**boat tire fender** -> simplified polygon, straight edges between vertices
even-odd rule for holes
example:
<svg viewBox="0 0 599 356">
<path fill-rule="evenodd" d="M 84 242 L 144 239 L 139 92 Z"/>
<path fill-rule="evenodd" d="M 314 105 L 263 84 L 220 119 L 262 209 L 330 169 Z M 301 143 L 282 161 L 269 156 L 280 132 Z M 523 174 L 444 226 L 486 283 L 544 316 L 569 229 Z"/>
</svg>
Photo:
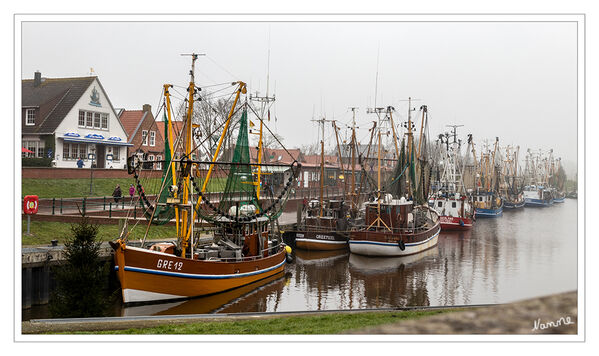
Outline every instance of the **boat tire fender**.
<svg viewBox="0 0 599 356">
<path fill-rule="evenodd" d="M 401 251 L 404 251 L 405 249 L 405 244 L 403 240 L 399 240 L 398 243 L 398 245 Z"/>
</svg>

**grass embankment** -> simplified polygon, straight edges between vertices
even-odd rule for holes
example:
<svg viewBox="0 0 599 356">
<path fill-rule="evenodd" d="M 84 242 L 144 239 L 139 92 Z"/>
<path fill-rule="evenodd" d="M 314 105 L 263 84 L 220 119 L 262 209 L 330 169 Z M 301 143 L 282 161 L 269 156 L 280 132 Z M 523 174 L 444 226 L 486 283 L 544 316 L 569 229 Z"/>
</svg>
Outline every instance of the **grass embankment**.
<svg viewBox="0 0 599 356">
<path fill-rule="evenodd" d="M 94 197 L 111 196 L 117 184 L 119 184 L 121 188 L 123 196 L 129 196 L 128 190 L 131 184 L 135 184 L 134 178 L 93 178 L 92 193 L 90 196 L 90 178 L 58 179 L 34 179 L 28 178 L 22 180 L 22 198 L 26 195 L 36 195 L 40 198 L 59 198 Z M 161 178 L 149 178 L 141 181 L 146 194 L 154 194 L 159 190 L 161 182 Z M 219 191 L 223 190 L 226 182 L 226 178 L 220 177 L 215 177 L 210 180 L 206 189 L 210 192 Z M 197 180 L 198 184 L 201 184 L 201 180 Z"/>
<path fill-rule="evenodd" d="M 430 310 L 428 311 L 404 311 L 382 312 L 334 313 L 321 315 L 299 316 L 285 316 L 259 319 L 228 321 L 204 321 L 188 323 L 171 324 L 145 328 L 133 328 L 121 330 L 107 330 L 92 332 L 75 332 L 75 334 L 241 334 L 340 334 L 350 330 L 385 324 L 393 323 L 403 320 L 415 319 L 442 313 L 450 312 L 452 310 Z"/>
<path fill-rule="evenodd" d="M 27 222 L 25 217 L 22 221 L 22 245 L 49 245 L 53 239 L 57 239 L 59 244 L 63 244 L 68 237 L 72 236 L 71 228 L 71 224 L 58 222 L 49 222 L 31 221 L 30 230 L 31 236 L 26 236 L 27 226 Z M 163 239 L 176 237 L 176 230 L 175 226 L 152 226 L 148 239 Z M 105 241 L 115 240 L 119 235 L 119 225 L 102 225 L 98 232 L 98 238 Z M 142 220 L 135 229 L 131 229 L 132 225 L 129 226 L 130 231 L 129 240 L 135 240 L 142 239 L 145 233 L 146 221 Z"/>
</svg>

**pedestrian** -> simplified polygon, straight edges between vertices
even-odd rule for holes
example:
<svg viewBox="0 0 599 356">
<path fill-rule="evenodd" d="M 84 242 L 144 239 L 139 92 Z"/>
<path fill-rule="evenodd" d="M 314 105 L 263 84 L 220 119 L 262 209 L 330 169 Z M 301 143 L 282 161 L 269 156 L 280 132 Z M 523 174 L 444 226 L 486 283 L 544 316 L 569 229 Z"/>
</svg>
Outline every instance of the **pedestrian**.
<svg viewBox="0 0 599 356">
<path fill-rule="evenodd" d="M 129 196 L 130 194 L 131 201 L 133 201 L 133 197 L 135 192 L 135 189 L 133 184 L 131 184 L 129 190 Z"/>
<path fill-rule="evenodd" d="M 113 195 L 115 203 L 118 203 L 119 199 L 123 196 L 122 195 L 121 189 L 119 184 L 117 184 L 114 190 L 112 195 Z"/>
<path fill-rule="evenodd" d="M 78 168 L 82 168 L 84 165 L 84 163 L 82 159 L 80 158 L 82 157 L 78 157 L 78 160 L 76 164 L 77 164 Z"/>
<path fill-rule="evenodd" d="M 303 206 L 303 209 L 301 210 L 305 211 L 307 206 L 308 202 L 306 197 L 304 197 L 302 202 Z"/>
</svg>

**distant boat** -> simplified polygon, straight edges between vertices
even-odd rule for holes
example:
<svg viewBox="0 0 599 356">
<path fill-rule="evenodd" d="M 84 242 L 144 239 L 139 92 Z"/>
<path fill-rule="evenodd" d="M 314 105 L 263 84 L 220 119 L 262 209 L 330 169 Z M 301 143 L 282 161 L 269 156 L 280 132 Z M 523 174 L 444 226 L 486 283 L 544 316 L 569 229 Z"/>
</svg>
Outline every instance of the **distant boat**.
<svg viewBox="0 0 599 356">
<path fill-rule="evenodd" d="M 319 200 L 310 201 L 303 211 L 301 220 L 298 224 L 295 233 L 295 244 L 298 249 L 322 251 L 345 249 L 348 247 L 349 226 L 349 221 L 348 217 L 349 207 L 344 200 L 325 200 L 323 195 L 324 187 L 325 168 L 324 149 L 324 124 L 326 120 L 324 118 L 316 121 L 318 121 L 322 129 L 321 151 L 320 174 L 320 193 Z M 339 163 L 343 172 L 343 166 L 341 158 L 341 152 L 339 149 Z M 333 127 L 337 136 L 337 130 L 333 121 Z"/>
<path fill-rule="evenodd" d="M 495 164 L 495 159 L 500 138 L 496 138 L 493 152 L 482 153 L 480 163 L 476 190 L 473 193 L 475 210 L 477 218 L 493 218 L 502 216 L 504 203 L 499 194 L 499 187 L 498 172 L 499 168 Z"/>
<path fill-rule="evenodd" d="M 386 112 L 388 117 L 396 151 L 397 165 L 384 190 L 382 185 L 381 174 L 381 140 L 382 132 L 380 111 L 376 111 L 378 115 L 378 123 L 376 132 L 378 141 L 377 195 L 374 200 L 365 204 L 365 213 L 364 226 L 354 226 L 350 232 L 349 246 L 351 253 L 369 256 L 403 256 L 415 254 L 429 249 L 437 245 L 439 233 L 441 228 L 438 213 L 427 205 L 426 199 L 430 185 L 430 178 L 426 179 L 425 174 L 416 174 L 430 170 L 427 164 L 426 149 L 421 152 L 419 147 L 417 152 L 414 144 L 412 130 L 413 126 L 410 115 L 411 107 L 408 112 L 407 133 L 407 146 L 402 139 L 400 152 L 392 116 L 393 107 L 388 107 Z M 427 109 L 424 104 L 421 108 L 423 114 L 423 126 Z M 426 141 L 421 129 L 420 142 Z M 406 200 L 405 195 L 413 197 L 413 200 Z M 381 193 L 386 190 L 385 196 Z"/>
<path fill-rule="evenodd" d="M 524 187 L 524 191 L 525 205 L 528 207 L 545 207 L 553 205 L 553 198 L 550 191 L 542 186 L 531 185 Z"/>
<path fill-rule="evenodd" d="M 474 208 L 465 190 L 462 178 L 464 168 L 460 171 L 458 167 L 458 159 L 459 143 L 457 140 L 457 129 L 458 125 L 453 125 L 454 130 L 452 136 L 450 134 L 440 135 L 440 138 L 445 145 L 446 149 L 442 164 L 443 168 L 443 173 L 437 185 L 439 190 L 434 195 L 430 204 L 436 211 L 439 215 L 441 230 L 464 230 L 469 229 L 474 225 L 475 213 Z M 472 135 L 468 135 L 469 148 L 472 143 Z M 449 142 L 450 137 L 453 137 L 453 142 Z"/>
</svg>

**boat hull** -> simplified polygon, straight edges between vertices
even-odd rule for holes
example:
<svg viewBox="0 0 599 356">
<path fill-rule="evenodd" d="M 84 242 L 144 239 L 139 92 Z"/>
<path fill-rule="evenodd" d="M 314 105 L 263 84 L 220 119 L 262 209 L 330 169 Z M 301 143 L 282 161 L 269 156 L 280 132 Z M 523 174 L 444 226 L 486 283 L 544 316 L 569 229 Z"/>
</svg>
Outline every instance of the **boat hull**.
<svg viewBox="0 0 599 356">
<path fill-rule="evenodd" d="M 551 206 L 553 203 L 553 201 L 530 198 L 525 198 L 525 206 L 530 207 L 544 207 Z"/>
<path fill-rule="evenodd" d="M 231 262 L 198 260 L 194 260 L 160 252 L 122 245 L 115 246 L 115 269 L 121 285 L 123 303 L 146 302 L 193 297 L 218 293 L 249 284 L 276 274 L 284 270 L 286 258 L 284 250 L 270 256 L 249 260 Z"/>
<path fill-rule="evenodd" d="M 504 209 L 516 209 L 521 208 L 525 206 L 525 201 L 517 202 L 513 202 L 505 201 L 504 204 Z"/>
<path fill-rule="evenodd" d="M 348 238 L 346 234 L 333 231 L 328 231 L 324 232 L 320 231 L 299 231 L 295 233 L 295 240 L 296 248 L 306 250 L 322 251 L 346 249 L 348 245 Z"/>
<path fill-rule="evenodd" d="M 350 232 L 349 248 L 352 253 L 368 256 L 404 256 L 416 254 L 429 249 L 437 245 L 438 239 L 441 228 L 438 222 L 433 228 L 420 233 L 409 235 L 399 234 L 392 234 L 382 231 L 354 231 Z M 403 251 L 399 246 L 399 240 L 404 240 L 405 248 Z"/>
<path fill-rule="evenodd" d="M 503 209 L 503 205 L 502 207 L 495 209 L 490 209 L 476 208 L 475 213 L 476 211 L 476 217 L 479 218 L 494 218 L 499 217 L 502 215 Z"/>
<path fill-rule="evenodd" d="M 467 230 L 473 227 L 473 220 L 468 218 L 457 217 L 447 216 L 440 216 L 439 218 L 440 222 L 441 230 L 453 231 L 460 230 Z"/>
<path fill-rule="evenodd" d="M 565 201 L 565 197 L 561 197 L 563 198 L 555 198 L 553 199 L 553 203 L 564 203 Z"/>
</svg>

